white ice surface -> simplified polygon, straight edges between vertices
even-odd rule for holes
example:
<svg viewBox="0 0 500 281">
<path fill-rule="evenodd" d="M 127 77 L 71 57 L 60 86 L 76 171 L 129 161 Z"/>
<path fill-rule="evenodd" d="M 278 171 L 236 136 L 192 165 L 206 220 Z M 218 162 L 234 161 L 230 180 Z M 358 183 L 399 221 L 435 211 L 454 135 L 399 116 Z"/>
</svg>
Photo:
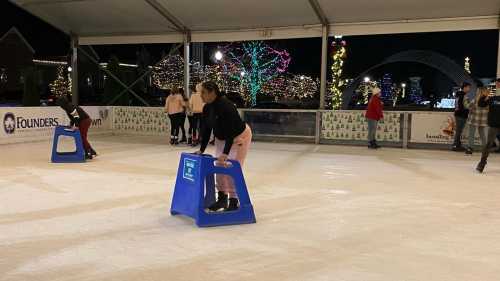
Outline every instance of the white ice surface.
<svg viewBox="0 0 500 281">
<path fill-rule="evenodd" d="M 310 280 L 314 281 L 339 280 L 500 280 L 500 156 L 493 154 L 484 175 L 473 172 L 479 155 L 471 156 L 444 151 L 386 149 L 370 151 L 363 147 L 254 143 L 246 164 L 245 175 L 258 220 L 258 224 L 203 229 L 197 228 L 190 219 L 168 215 L 180 151 L 186 147 L 170 148 L 161 138 L 102 136 L 92 140 L 100 155 L 96 160 L 83 164 L 49 164 L 50 143 L 46 142 L 0 146 L 0 280 L 117 280 L 184 280 L 188 281 L 235 280 Z"/>
</svg>

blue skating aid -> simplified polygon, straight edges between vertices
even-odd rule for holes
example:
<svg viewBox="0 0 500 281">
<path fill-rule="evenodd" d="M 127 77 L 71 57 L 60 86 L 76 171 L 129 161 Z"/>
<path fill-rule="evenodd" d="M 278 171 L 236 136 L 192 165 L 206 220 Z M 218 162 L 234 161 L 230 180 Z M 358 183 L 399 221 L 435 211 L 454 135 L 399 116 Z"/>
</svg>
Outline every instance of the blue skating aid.
<svg viewBox="0 0 500 281">
<path fill-rule="evenodd" d="M 83 146 L 82 139 L 79 130 L 72 130 L 67 127 L 61 126 L 57 126 L 55 129 L 54 134 L 52 152 L 51 161 L 54 163 L 80 163 L 85 162 L 85 152 Z M 58 140 L 60 136 L 68 136 L 74 138 L 76 147 L 76 150 L 73 152 L 57 152 Z"/>
<path fill-rule="evenodd" d="M 197 226 L 202 227 L 256 223 L 256 219 L 247 189 L 240 164 L 236 161 L 228 161 L 232 164 L 229 168 L 214 166 L 216 159 L 209 155 L 199 155 L 187 153 L 182 153 L 179 165 L 173 198 L 170 212 L 173 215 L 181 214 L 193 218 Z M 239 209 L 235 211 L 225 212 L 206 212 L 205 208 L 215 201 L 215 182 L 214 178 L 215 174 L 222 174 L 231 176 L 233 178 L 240 203 Z"/>
</svg>

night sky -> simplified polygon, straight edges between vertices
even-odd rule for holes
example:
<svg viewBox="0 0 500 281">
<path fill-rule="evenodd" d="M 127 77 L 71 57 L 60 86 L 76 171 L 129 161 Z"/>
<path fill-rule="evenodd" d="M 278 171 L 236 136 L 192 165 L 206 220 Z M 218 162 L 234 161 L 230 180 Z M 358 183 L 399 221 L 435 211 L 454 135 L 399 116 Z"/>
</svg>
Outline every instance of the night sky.
<svg viewBox="0 0 500 281">
<path fill-rule="evenodd" d="M 348 57 L 345 64 L 344 73 L 346 78 L 352 78 L 387 57 L 401 51 L 418 49 L 423 50 L 430 50 L 443 54 L 462 66 L 466 55 L 472 59 L 471 69 L 474 76 L 479 78 L 494 77 L 496 73 L 496 59 L 497 53 L 498 31 L 494 30 L 480 31 L 428 33 L 388 35 L 356 36 L 346 36 Z M 35 58 L 47 58 L 66 55 L 68 52 L 69 40 L 68 36 L 5 0 L 0 0 L 0 35 L 2 35 L 12 27 L 16 26 L 36 50 Z M 274 40 L 267 42 L 276 48 L 288 50 L 293 58 L 288 72 L 299 74 L 304 74 L 319 77 L 321 53 L 321 38 L 309 38 L 308 39 Z M 94 46 L 101 57 L 101 61 L 106 61 L 111 54 L 116 54 L 122 62 L 135 63 L 135 53 L 142 45 L 110 45 L 108 46 Z M 403 80 L 410 75 L 422 75 L 434 72 L 426 67 L 411 64 L 403 66 L 386 66 L 372 74 L 376 76 L 386 72 L 395 72 L 395 80 Z M 154 60 L 159 59 L 162 51 L 168 52 L 172 44 L 153 44 L 145 46 Z M 205 54 L 210 53 L 223 43 L 210 43 L 205 45 Z M 208 64 L 208 56 L 204 55 Z"/>
</svg>

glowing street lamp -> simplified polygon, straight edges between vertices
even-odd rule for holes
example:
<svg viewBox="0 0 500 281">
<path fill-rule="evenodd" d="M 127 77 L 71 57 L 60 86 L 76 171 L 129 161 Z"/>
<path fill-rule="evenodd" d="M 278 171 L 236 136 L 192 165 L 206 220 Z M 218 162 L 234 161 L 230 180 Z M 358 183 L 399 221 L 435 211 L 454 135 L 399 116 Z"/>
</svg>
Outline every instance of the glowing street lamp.
<svg viewBox="0 0 500 281">
<path fill-rule="evenodd" d="M 217 51 L 216 51 L 214 56 L 217 61 L 221 61 L 223 57 L 223 53 L 219 50 Z"/>
<path fill-rule="evenodd" d="M 402 90 L 402 98 L 405 98 L 405 94 L 406 84 L 404 83 L 401 84 Z"/>
<path fill-rule="evenodd" d="M 370 82 L 371 79 L 368 77 L 364 77 L 364 82 L 366 83 Z"/>
</svg>

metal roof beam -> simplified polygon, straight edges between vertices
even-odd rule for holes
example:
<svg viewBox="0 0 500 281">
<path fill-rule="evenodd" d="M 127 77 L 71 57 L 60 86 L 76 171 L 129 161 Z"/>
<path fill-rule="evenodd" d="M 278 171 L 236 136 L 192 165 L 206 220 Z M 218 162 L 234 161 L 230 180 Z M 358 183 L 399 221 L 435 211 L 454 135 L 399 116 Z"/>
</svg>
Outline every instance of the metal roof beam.
<svg viewBox="0 0 500 281">
<path fill-rule="evenodd" d="M 168 21 L 173 25 L 174 25 L 176 30 L 179 32 L 184 33 L 188 33 L 190 32 L 188 28 L 178 19 L 167 9 L 165 7 L 155 0 L 143 0 L 146 2 L 160 14 Z"/>
<path fill-rule="evenodd" d="M 320 21 L 322 25 L 328 25 L 329 23 L 328 19 L 326 16 L 319 3 L 317 0 L 309 0 L 309 2 L 312 8 Z"/>
<path fill-rule="evenodd" d="M 35 1 L 31 1 L 27 0 L 25 1 L 21 1 L 20 0 L 19 5 L 24 7 L 29 6 L 47 5 L 54 4 L 62 4 L 78 2 L 86 2 L 90 0 L 49 0 Z"/>
</svg>

